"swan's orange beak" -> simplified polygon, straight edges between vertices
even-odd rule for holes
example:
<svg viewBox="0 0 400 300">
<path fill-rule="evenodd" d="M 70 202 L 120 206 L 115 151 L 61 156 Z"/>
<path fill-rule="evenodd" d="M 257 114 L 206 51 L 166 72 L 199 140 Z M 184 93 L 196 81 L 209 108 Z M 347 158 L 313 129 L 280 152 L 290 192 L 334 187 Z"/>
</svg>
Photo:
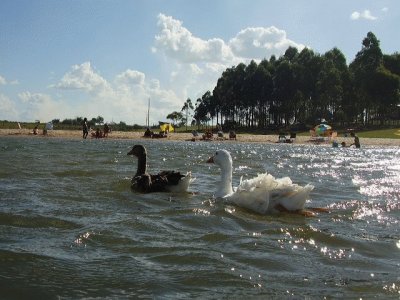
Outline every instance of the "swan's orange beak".
<svg viewBox="0 0 400 300">
<path fill-rule="evenodd" d="M 213 157 L 210 157 L 207 161 L 207 163 L 214 163 L 214 161 Z"/>
</svg>

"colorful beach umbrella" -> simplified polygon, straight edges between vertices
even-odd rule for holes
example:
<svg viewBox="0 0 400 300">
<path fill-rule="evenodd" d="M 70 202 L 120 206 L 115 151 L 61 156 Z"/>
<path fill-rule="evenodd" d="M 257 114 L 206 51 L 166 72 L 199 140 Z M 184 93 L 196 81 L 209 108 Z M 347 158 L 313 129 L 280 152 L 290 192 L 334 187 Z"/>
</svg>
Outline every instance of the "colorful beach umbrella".
<svg viewBox="0 0 400 300">
<path fill-rule="evenodd" d="M 315 129 L 315 133 L 319 136 L 329 136 L 332 129 L 332 127 L 330 125 L 326 124 L 320 124 L 316 126 L 315 125 L 314 131 Z"/>
</svg>

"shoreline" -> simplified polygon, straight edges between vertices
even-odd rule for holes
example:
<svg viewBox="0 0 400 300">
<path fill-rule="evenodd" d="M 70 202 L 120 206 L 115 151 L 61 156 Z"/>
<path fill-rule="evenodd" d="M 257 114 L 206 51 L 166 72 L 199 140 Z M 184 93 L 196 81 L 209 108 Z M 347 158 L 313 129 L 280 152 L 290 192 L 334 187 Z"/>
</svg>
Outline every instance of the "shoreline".
<svg viewBox="0 0 400 300">
<path fill-rule="evenodd" d="M 42 131 L 40 130 L 38 135 L 34 135 L 30 129 L 0 129 L 0 137 L 9 136 L 23 136 L 35 138 L 54 138 L 77 139 L 82 139 L 82 132 L 79 130 L 50 130 L 46 136 L 42 136 Z M 133 132 L 113 131 L 105 139 L 117 139 L 140 140 L 169 141 L 192 141 L 193 137 L 192 133 L 169 133 L 168 137 L 164 138 L 156 138 L 154 139 L 142 137 L 144 132 Z M 235 143 L 276 143 L 278 140 L 278 135 L 267 135 L 245 134 L 237 134 L 237 140 L 229 140 L 226 132 L 224 140 L 216 138 L 210 141 L 203 141 L 198 136 L 194 142 L 212 142 Z M 380 138 L 360 138 L 361 146 L 365 145 L 376 146 L 395 146 L 400 147 L 400 139 Z M 328 146 L 332 147 L 332 141 L 323 142 L 317 143 L 311 140 L 310 136 L 297 136 L 293 143 L 293 144 L 316 145 Z M 344 141 L 348 146 L 355 140 L 351 137 L 337 137 L 336 140 L 339 144 Z M 93 139 L 89 133 L 88 139 Z"/>
</svg>

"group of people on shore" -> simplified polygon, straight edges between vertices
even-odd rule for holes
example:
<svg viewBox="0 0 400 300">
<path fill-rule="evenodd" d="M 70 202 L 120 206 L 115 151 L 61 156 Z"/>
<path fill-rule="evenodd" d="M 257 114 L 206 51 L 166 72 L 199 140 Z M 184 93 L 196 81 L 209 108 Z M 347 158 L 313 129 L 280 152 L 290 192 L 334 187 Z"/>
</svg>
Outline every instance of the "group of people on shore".
<svg viewBox="0 0 400 300">
<path fill-rule="evenodd" d="M 151 131 L 149 127 L 148 127 L 144 133 L 143 137 L 148 138 L 164 138 L 168 137 L 168 130 L 162 130 L 158 132 L 160 133 L 155 133 L 152 131 Z"/>
<path fill-rule="evenodd" d="M 111 129 L 106 122 L 104 125 L 103 131 L 97 127 L 96 130 L 91 133 L 92 138 L 106 138 L 111 131 Z M 343 141 L 340 145 L 342 147 L 350 147 L 354 145 L 356 148 L 360 148 L 361 146 L 359 137 L 353 131 L 350 136 L 354 138 L 354 142 L 348 146 L 345 144 L 347 143 Z M 144 137 L 153 138 L 166 137 L 168 133 L 166 132 L 161 132 L 157 135 L 148 128 L 147 128 L 144 134 Z M 90 130 L 86 116 L 82 123 L 83 139 L 86 139 Z M 203 140 L 211 140 L 213 136 L 212 131 L 207 131 L 203 136 Z M 229 133 L 229 139 L 236 139 L 236 134 L 232 129 Z M 38 131 L 37 125 L 32 133 L 37 135 Z M 337 148 L 339 145 L 335 140 L 332 145 Z M 197 135 L 197 131 L 195 136 L 193 132 L 193 141 Z M 221 129 L 219 126 L 217 129 Z"/>
<path fill-rule="evenodd" d="M 360 142 L 359 138 L 356 134 L 352 132 L 351 135 L 353 138 L 354 136 L 354 144 L 353 142 L 350 146 L 354 145 L 356 148 L 360 148 L 361 146 L 360 147 Z"/>
<path fill-rule="evenodd" d="M 36 125 L 33 130 L 30 134 L 37 135 L 39 134 L 39 125 Z M 47 125 L 46 124 L 43 128 L 42 134 L 45 135 L 47 135 L 48 131 Z"/>
<path fill-rule="evenodd" d="M 361 147 L 359 137 L 353 132 L 349 135 L 354 138 L 354 142 L 348 146 L 345 144 L 347 143 L 343 141 L 341 144 L 341 147 L 346 147 L 350 147 L 354 145 L 356 148 L 360 148 Z M 339 145 L 335 140 L 333 143 L 333 147 L 338 147 Z"/>
<path fill-rule="evenodd" d="M 109 124 L 105 123 L 103 128 L 103 132 L 98 126 L 96 129 L 96 130 L 91 132 L 92 139 L 93 138 L 97 138 L 95 139 L 108 137 L 108 135 L 111 131 L 111 128 L 107 125 Z M 82 122 L 83 139 L 86 139 L 88 135 L 90 130 L 90 126 L 88 124 L 86 116 Z"/>
</svg>

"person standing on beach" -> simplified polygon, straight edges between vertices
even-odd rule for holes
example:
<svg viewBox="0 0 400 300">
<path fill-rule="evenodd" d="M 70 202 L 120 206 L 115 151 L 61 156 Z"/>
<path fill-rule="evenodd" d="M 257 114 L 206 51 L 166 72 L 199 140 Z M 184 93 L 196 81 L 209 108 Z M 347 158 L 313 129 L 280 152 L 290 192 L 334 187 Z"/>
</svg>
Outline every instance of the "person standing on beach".
<svg viewBox="0 0 400 300">
<path fill-rule="evenodd" d="M 110 129 L 107 123 L 105 123 L 104 126 L 104 137 L 108 137 L 108 133 L 110 132 Z"/>
<path fill-rule="evenodd" d="M 360 143 L 359 138 L 356 134 L 352 132 L 351 135 L 353 138 L 354 136 L 354 143 L 353 143 L 349 146 L 355 145 L 356 148 L 360 148 Z"/>
<path fill-rule="evenodd" d="M 89 129 L 88 131 L 88 129 L 87 118 L 85 117 L 82 123 L 83 137 L 83 139 L 86 139 L 88 134 Z"/>
</svg>

